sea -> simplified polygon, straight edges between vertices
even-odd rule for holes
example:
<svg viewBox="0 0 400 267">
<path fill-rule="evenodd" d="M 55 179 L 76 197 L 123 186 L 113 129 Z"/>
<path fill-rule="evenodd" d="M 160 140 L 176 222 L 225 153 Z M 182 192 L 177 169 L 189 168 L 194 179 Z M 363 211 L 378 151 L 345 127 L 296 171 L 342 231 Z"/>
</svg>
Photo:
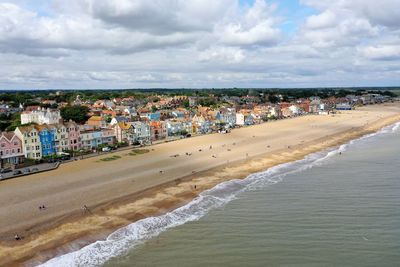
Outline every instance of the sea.
<svg viewBox="0 0 400 267">
<path fill-rule="evenodd" d="M 301 160 L 284 164 L 250 175 L 244 179 L 225 182 L 205 192 L 188 204 L 162 216 L 147 218 L 133 223 L 114 232 L 105 240 L 101 240 L 73 252 L 53 258 L 40 266 L 96 266 L 113 267 L 148 266 L 182 267 L 189 266 L 382 266 L 400 266 L 400 122 L 336 148 L 309 155 Z"/>
</svg>

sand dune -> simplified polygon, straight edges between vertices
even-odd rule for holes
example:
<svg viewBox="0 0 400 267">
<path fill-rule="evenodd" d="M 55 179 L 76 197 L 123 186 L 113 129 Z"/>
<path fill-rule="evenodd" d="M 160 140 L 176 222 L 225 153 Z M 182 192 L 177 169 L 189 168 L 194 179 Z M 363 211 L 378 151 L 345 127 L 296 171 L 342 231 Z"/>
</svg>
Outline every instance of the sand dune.
<svg viewBox="0 0 400 267">
<path fill-rule="evenodd" d="M 75 240 L 86 240 L 79 243 L 79 247 L 97 238 L 103 237 L 112 230 L 147 216 L 163 213 L 190 200 L 200 192 L 226 180 L 245 177 L 249 174 L 282 163 L 301 158 L 308 154 L 343 143 L 400 120 L 400 104 L 387 104 L 364 107 L 353 111 L 346 111 L 336 115 L 322 116 L 313 115 L 278 121 L 235 130 L 228 134 L 215 134 L 171 142 L 148 147 L 149 153 L 131 156 L 125 151 L 114 153 L 122 158 L 106 162 L 98 160 L 107 156 L 96 157 L 62 165 L 57 170 L 0 182 L 0 265 L 18 265 L 29 260 L 42 261 L 61 251 L 56 249 Z M 82 205 L 87 205 L 92 212 L 83 214 L 81 209 Z M 15 232 L 24 237 L 23 241 L 13 241 Z M 38 207 L 43 204 L 49 207 L 42 212 Z"/>
</svg>

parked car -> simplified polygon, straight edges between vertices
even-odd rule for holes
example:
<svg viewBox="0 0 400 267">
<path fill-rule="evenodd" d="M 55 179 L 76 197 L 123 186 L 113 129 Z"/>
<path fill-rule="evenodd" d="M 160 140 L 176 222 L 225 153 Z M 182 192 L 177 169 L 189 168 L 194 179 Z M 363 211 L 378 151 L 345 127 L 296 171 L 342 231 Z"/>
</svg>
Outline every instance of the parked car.
<svg viewBox="0 0 400 267">
<path fill-rule="evenodd" d="M 1 168 L 0 171 L 0 173 L 7 173 L 13 171 L 9 168 Z"/>
<path fill-rule="evenodd" d="M 111 150 L 111 148 L 109 147 L 103 147 L 102 150 L 104 152 L 110 152 Z"/>
<path fill-rule="evenodd" d="M 30 173 L 32 171 L 28 168 L 25 168 L 23 172 L 26 173 Z"/>
<path fill-rule="evenodd" d="M 18 170 L 15 170 L 13 173 L 13 175 L 18 175 L 22 174 L 22 171 Z"/>
<path fill-rule="evenodd" d="M 40 170 L 37 168 L 32 168 L 31 172 L 32 170 L 32 172 L 36 172 Z"/>
</svg>

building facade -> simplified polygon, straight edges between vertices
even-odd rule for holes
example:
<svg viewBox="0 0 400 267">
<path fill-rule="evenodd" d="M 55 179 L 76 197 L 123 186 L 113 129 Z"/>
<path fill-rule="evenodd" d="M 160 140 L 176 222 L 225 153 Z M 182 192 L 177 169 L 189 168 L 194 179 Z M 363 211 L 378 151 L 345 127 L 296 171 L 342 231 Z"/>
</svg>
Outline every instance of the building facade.
<svg viewBox="0 0 400 267">
<path fill-rule="evenodd" d="M 72 121 L 70 121 L 65 124 L 68 134 L 68 149 L 74 151 L 79 150 L 81 149 L 80 130 L 78 125 L 74 122 Z"/>
<path fill-rule="evenodd" d="M 40 160 L 42 157 L 42 146 L 40 141 L 39 132 L 34 125 L 30 125 L 32 126 L 23 126 L 17 127 L 15 131 L 14 132 L 17 136 L 22 142 L 22 148 L 25 158 L 37 160 Z"/>
<path fill-rule="evenodd" d="M 0 152 L 1 166 L 2 168 L 9 165 L 13 166 L 24 162 L 24 154 L 22 148 L 22 142 L 15 133 L 11 132 L 3 132 L 0 136 Z"/>
<path fill-rule="evenodd" d="M 40 125 L 45 124 L 57 124 L 61 122 L 62 120 L 59 110 L 53 110 L 41 108 L 39 108 L 36 110 L 28 111 L 24 111 L 21 115 L 21 124 L 24 124 L 35 123 Z"/>
<path fill-rule="evenodd" d="M 50 127 L 47 125 L 37 125 L 36 128 L 39 132 L 39 137 L 41 145 L 42 151 L 42 157 L 49 157 L 55 155 L 57 151 L 56 150 L 56 146 L 55 142 L 56 134 L 57 129 L 54 127 Z"/>
<path fill-rule="evenodd" d="M 164 121 L 151 121 L 150 124 L 151 140 L 153 141 L 165 139 L 167 136 L 167 130 L 166 125 Z"/>
<path fill-rule="evenodd" d="M 135 136 L 135 140 L 136 142 L 145 143 L 150 142 L 151 138 L 150 126 L 147 122 L 137 121 L 136 121 L 131 123 L 134 128 Z"/>
</svg>

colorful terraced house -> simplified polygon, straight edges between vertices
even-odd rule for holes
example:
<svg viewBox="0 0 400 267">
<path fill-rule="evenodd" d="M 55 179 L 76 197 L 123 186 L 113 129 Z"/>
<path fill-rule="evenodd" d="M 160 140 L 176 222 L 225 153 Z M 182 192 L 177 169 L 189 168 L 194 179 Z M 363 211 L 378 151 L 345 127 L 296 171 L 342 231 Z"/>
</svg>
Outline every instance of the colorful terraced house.
<svg viewBox="0 0 400 267">
<path fill-rule="evenodd" d="M 57 151 L 56 148 L 55 141 L 57 133 L 57 128 L 53 126 L 45 125 L 36 125 L 35 127 L 39 132 L 39 137 L 41 145 L 42 151 L 42 157 L 49 157 L 55 155 Z"/>
<path fill-rule="evenodd" d="M 36 129 L 35 125 L 31 125 L 29 126 L 23 126 L 17 127 L 15 131 L 14 132 L 18 138 L 22 141 L 22 148 L 25 158 L 37 160 L 40 160 L 42 157 L 42 147 L 39 135 L 39 131 Z"/>
</svg>

